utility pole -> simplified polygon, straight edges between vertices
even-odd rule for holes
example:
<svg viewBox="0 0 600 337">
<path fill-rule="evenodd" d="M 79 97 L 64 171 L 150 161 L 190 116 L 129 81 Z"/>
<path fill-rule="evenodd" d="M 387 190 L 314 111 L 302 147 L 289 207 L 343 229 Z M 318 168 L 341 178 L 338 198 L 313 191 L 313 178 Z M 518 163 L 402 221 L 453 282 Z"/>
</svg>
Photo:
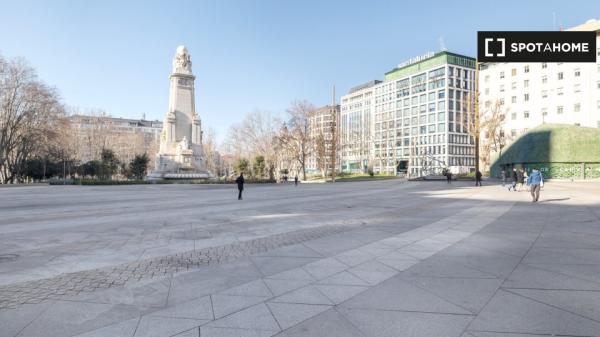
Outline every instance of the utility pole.
<svg viewBox="0 0 600 337">
<path fill-rule="evenodd" d="M 331 134 L 331 168 L 332 182 L 335 182 L 336 174 L 337 152 L 337 143 L 338 139 L 337 130 L 337 113 L 335 93 L 335 85 L 333 85 L 332 92 L 332 109 Z"/>
</svg>

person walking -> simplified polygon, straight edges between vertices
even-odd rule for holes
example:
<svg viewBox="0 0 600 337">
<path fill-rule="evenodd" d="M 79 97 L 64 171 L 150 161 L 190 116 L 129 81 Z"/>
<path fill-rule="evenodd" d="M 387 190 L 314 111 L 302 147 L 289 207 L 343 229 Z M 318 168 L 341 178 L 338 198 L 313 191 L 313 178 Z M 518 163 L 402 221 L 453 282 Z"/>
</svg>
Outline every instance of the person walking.
<svg viewBox="0 0 600 337">
<path fill-rule="evenodd" d="M 298 176 L 296 175 L 294 179 L 295 186 L 297 187 L 298 183 Z"/>
<path fill-rule="evenodd" d="M 446 172 L 447 184 L 451 184 L 452 174 L 449 170 Z"/>
<path fill-rule="evenodd" d="M 243 173 L 240 173 L 240 174 L 235 181 L 237 184 L 239 193 L 238 196 L 238 200 L 242 200 L 242 194 L 244 187 L 245 179 L 244 181 Z"/>
<path fill-rule="evenodd" d="M 502 187 L 505 187 L 506 181 L 506 171 L 503 169 L 501 172 Z"/>
<path fill-rule="evenodd" d="M 516 168 L 513 168 L 512 175 L 511 173 L 512 182 L 511 186 L 508 187 L 509 192 L 511 189 L 511 187 L 513 191 L 516 191 L 516 187 L 518 179 L 518 176 Z"/>
<path fill-rule="evenodd" d="M 524 184 L 524 176 L 522 168 L 517 171 L 517 177 L 519 185 L 519 191 L 523 188 Z"/>
<path fill-rule="evenodd" d="M 482 187 L 480 186 L 482 186 L 481 182 L 482 184 L 482 173 L 478 170 L 477 169 L 475 177 L 476 179 L 476 186 Z"/>
<path fill-rule="evenodd" d="M 543 181 L 543 177 L 540 171 L 535 168 L 534 168 L 529 176 L 527 180 L 527 184 L 530 188 L 530 192 L 532 197 L 532 202 L 538 202 L 541 187 L 543 187 L 544 183 Z"/>
</svg>

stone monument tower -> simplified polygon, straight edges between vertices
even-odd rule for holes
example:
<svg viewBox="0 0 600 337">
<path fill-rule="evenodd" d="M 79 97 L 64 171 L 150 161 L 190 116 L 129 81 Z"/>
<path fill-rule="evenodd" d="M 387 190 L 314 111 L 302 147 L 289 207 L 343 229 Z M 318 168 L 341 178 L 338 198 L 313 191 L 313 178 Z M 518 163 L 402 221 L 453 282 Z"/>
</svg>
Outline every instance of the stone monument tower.
<svg viewBox="0 0 600 337">
<path fill-rule="evenodd" d="M 195 77 L 192 73 L 192 64 L 190 56 L 185 46 L 179 46 L 173 59 L 172 70 L 170 78 L 169 108 L 164 120 L 160 140 L 160 148 L 156 157 L 155 170 L 149 175 L 149 179 L 201 179 L 210 178 L 211 174 L 205 168 L 202 143 L 201 121 L 195 110 L 194 83 Z"/>
</svg>

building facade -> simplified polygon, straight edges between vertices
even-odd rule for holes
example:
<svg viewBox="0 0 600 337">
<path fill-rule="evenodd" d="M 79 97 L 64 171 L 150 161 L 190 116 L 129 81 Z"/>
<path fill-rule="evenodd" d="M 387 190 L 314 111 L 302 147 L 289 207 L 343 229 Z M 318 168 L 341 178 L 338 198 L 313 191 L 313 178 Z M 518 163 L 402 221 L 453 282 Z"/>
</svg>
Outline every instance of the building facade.
<svg viewBox="0 0 600 337">
<path fill-rule="evenodd" d="M 93 160 L 99 160 L 101 150 L 105 148 L 113 150 L 119 159 L 123 162 L 128 163 L 135 155 L 147 153 L 151 159 L 157 149 L 162 128 L 162 122 L 157 120 L 151 121 L 140 119 L 133 119 L 115 118 L 107 116 L 95 116 L 81 115 L 77 114 L 68 117 L 72 132 L 75 139 L 73 152 L 77 161 L 84 163 Z"/>
<path fill-rule="evenodd" d="M 475 166 L 474 140 L 469 134 L 466 126 L 473 114 L 473 101 L 475 86 L 475 58 L 468 57 L 444 51 L 435 54 L 431 53 L 408 61 L 385 74 L 383 81 L 363 90 L 371 94 L 360 103 L 369 105 L 368 112 L 368 124 L 361 127 L 370 129 L 370 134 L 367 141 L 370 145 L 369 163 L 375 173 L 397 174 L 406 172 L 412 177 L 440 174 L 447 169 L 454 173 L 465 173 L 473 170 Z M 349 137 L 351 126 L 350 118 L 343 118 L 359 107 L 351 100 L 355 93 L 350 93 L 342 97 L 342 137 Z M 342 160 L 348 170 L 355 157 L 349 151 L 345 151 Z M 356 147 L 358 142 L 350 138 L 346 142 Z"/>
<path fill-rule="evenodd" d="M 370 163 L 373 131 L 372 114 L 373 91 L 374 86 L 382 82 L 378 80 L 373 80 L 350 89 L 348 94 L 341 97 L 340 122 L 339 128 L 340 150 L 340 167 L 343 172 L 360 173 L 367 173 Z"/>
<path fill-rule="evenodd" d="M 507 144 L 529 130 L 543 124 L 564 124 L 591 127 L 600 127 L 600 56 L 600 20 L 591 20 L 581 25 L 567 30 L 572 31 L 595 31 L 597 38 L 597 63 L 499 63 L 481 64 L 479 74 L 480 110 L 483 115 L 489 115 L 494 106 L 500 105 L 504 117 L 503 130 Z M 490 141 L 486 135 L 482 134 L 482 142 Z"/>
<path fill-rule="evenodd" d="M 338 138 L 335 134 L 339 117 L 340 105 L 333 106 L 329 105 L 317 109 L 311 112 L 308 117 L 309 135 L 312 140 L 313 147 L 308 158 L 306 166 L 307 173 L 312 174 L 327 174 L 331 172 L 332 168 L 332 148 L 336 143 Z M 336 170 L 338 165 L 336 163 Z"/>
</svg>

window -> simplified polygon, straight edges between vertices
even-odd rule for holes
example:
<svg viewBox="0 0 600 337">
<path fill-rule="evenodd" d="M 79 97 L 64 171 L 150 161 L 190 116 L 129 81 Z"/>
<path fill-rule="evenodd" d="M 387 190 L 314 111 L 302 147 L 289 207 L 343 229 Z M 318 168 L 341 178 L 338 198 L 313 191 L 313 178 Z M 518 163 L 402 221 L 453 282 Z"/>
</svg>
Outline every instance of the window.
<svg viewBox="0 0 600 337">
<path fill-rule="evenodd" d="M 557 95 L 563 95 L 563 87 L 559 87 L 558 89 L 557 87 Z"/>
<path fill-rule="evenodd" d="M 581 108 L 581 104 L 579 103 L 575 103 L 574 106 L 574 112 L 580 112 Z"/>
<path fill-rule="evenodd" d="M 511 84 L 511 88 L 512 90 L 516 89 L 516 82 L 512 82 Z"/>
<path fill-rule="evenodd" d="M 581 84 L 575 84 L 574 87 L 574 91 L 575 93 L 579 93 L 581 90 Z"/>
<path fill-rule="evenodd" d="M 512 137 L 516 137 L 517 136 L 517 132 L 516 129 L 511 129 L 511 135 Z"/>
<path fill-rule="evenodd" d="M 524 70 L 525 73 L 529 73 L 529 65 L 525 65 Z"/>
<path fill-rule="evenodd" d="M 546 69 L 547 67 L 547 63 L 542 63 L 542 69 Z"/>
<path fill-rule="evenodd" d="M 576 77 L 580 77 L 580 70 L 578 67 L 576 70 L 575 68 L 574 75 Z"/>
<path fill-rule="evenodd" d="M 485 88 L 485 95 L 489 95 L 489 88 Z"/>
<path fill-rule="evenodd" d="M 541 113 L 542 111 L 542 116 L 547 116 L 548 114 L 548 112 L 547 108 L 542 108 Z"/>
<path fill-rule="evenodd" d="M 557 114 L 562 114 L 563 112 L 564 111 L 563 106 L 557 106 Z"/>
<path fill-rule="evenodd" d="M 500 71 L 500 79 L 501 79 L 505 78 L 505 74 L 503 70 L 501 73 Z"/>
<path fill-rule="evenodd" d="M 547 82 L 547 76 L 543 76 L 542 79 L 542 84 L 546 84 Z"/>
<path fill-rule="evenodd" d="M 529 94 L 527 93 L 525 94 L 524 95 L 524 101 L 529 101 Z"/>
<path fill-rule="evenodd" d="M 523 113 L 525 119 L 528 119 L 530 115 L 529 112 L 530 111 L 525 111 L 524 114 Z"/>
<path fill-rule="evenodd" d="M 548 96 L 547 90 L 542 90 L 542 95 L 541 93 L 542 98 L 547 98 Z"/>
<path fill-rule="evenodd" d="M 505 85 L 500 85 L 500 92 L 504 92 L 505 91 L 504 86 Z"/>
<path fill-rule="evenodd" d="M 564 77 L 563 72 L 560 72 L 557 74 L 558 80 L 563 80 Z"/>
<path fill-rule="evenodd" d="M 511 99 L 511 103 L 516 103 L 517 101 L 517 97 L 516 96 L 512 96 Z"/>
<path fill-rule="evenodd" d="M 486 83 L 489 82 L 490 76 L 488 75 L 486 75 L 484 80 Z"/>
<path fill-rule="evenodd" d="M 517 113 L 513 113 L 515 112 L 511 113 L 511 118 L 512 120 L 516 120 L 517 118 Z"/>
<path fill-rule="evenodd" d="M 524 87 L 529 87 L 529 80 L 524 80 Z"/>
<path fill-rule="evenodd" d="M 514 69 L 511 69 L 511 76 L 516 76 L 517 72 L 516 68 L 512 68 Z"/>
</svg>

